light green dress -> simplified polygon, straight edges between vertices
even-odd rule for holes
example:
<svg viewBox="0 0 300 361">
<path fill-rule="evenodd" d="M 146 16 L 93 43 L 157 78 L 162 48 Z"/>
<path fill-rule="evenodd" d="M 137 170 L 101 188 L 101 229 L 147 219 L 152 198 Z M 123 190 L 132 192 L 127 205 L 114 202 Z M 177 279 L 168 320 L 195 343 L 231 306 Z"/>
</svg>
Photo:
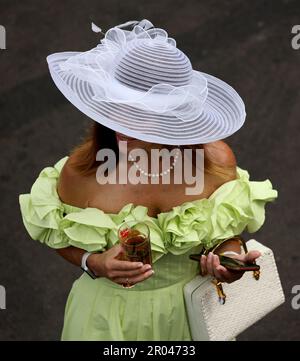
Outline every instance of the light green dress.
<svg viewBox="0 0 300 361">
<path fill-rule="evenodd" d="M 67 159 L 67 156 L 51 167 L 44 168 L 33 185 L 29 194 L 22 194 L 19 198 L 24 225 L 31 237 L 55 249 L 73 246 L 89 251 L 103 251 L 118 243 L 117 232 L 118 225 L 123 221 L 133 220 L 144 221 L 149 225 L 152 251 L 154 276 L 130 289 L 125 289 L 105 278 L 92 279 L 85 273 L 75 281 L 68 298 L 66 306 L 62 340 L 182 340 L 187 341 L 191 339 L 185 308 L 183 293 L 183 286 L 199 272 L 199 264 L 189 259 L 188 254 L 199 252 L 202 247 L 210 248 L 219 240 L 239 234 L 243 231 L 255 232 L 262 226 L 265 216 L 264 204 L 277 198 L 277 191 L 273 189 L 270 180 L 258 182 L 250 181 L 247 171 L 238 168 L 238 179 L 223 184 L 209 198 L 184 203 L 154 217 L 147 216 L 147 207 L 128 204 L 123 207 L 118 214 L 108 214 L 96 208 L 88 208 L 82 209 L 65 204 L 60 200 L 56 189 L 60 172 Z"/>
</svg>

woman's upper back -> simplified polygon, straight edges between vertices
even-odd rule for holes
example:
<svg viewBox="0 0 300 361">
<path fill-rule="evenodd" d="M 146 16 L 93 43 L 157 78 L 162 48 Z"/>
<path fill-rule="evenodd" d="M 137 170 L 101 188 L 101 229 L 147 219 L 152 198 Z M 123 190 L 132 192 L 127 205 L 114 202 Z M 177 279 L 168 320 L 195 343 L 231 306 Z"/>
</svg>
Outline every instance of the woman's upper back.
<svg viewBox="0 0 300 361">
<path fill-rule="evenodd" d="M 223 141 L 216 142 L 204 145 L 205 169 L 203 190 L 201 194 L 187 195 L 185 191 L 187 185 L 183 182 L 182 184 L 141 184 L 110 184 L 100 185 L 96 179 L 96 171 L 88 176 L 84 176 L 77 172 L 74 166 L 76 162 L 76 152 L 71 155 L 62 170 L 60 176 L 58 184 L 58 193 L 62 201 L 67 204 L 82 208 L 91 207 L 100 209 L 107 213 L 118 213 L 123 206 L 129 203 L 146 206 L 148 209 L 148 215 L 153 217 L 162 212 L 166 212 L 170 210 L 174 207 L 188 201 L 207 198 L 219 187 L 223 184 L 236 178 L 236 159 L 230 147 Z"/>
</svg>

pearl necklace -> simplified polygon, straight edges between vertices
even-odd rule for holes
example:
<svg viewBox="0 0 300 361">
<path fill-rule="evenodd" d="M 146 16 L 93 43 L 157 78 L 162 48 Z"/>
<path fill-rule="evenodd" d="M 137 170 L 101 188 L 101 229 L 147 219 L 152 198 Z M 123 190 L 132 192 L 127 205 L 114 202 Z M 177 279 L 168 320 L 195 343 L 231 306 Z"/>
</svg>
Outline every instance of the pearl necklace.
<svg viewBox="0 0 300 361">
<path fill-rule="evenodd" d="M 173 161 L 171 166 L 166 170 L 162 172 L 158 173 L 149 173 L 140 168 L 140 167 L 136 162 L 130 154 L 129 156 L 129 160 L 134 162 L 134 166 L 139 170 L 141 174 L 148 175 L 146 176 L 152 177 L 152 178 L 161 176 L 166 175 L 173 169 L 178 159 L 179 154 L 180 150 L 178 148 L 174 157 L 174 161 Z M 180 147 L 179 145 L 178 147 Z"/>
</svg>

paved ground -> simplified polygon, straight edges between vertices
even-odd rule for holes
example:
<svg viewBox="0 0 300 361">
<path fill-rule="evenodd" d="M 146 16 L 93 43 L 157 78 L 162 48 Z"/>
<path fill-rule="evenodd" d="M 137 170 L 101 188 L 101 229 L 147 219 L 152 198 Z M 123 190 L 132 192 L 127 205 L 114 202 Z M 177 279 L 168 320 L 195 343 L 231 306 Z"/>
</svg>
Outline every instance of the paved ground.
<svg viewBox="0 0 300 361">
<path fill-rule="evenodd" d="M 190 56 L 195 68 L 218 76 L 236 87 L 246 102 L 247 110 L 247 122 L 241 131 L 230 139 L 230 144 L 234 147 L 240 166 L 247 168 L 256 180 L 270 178 L 279 192 L 279 200 L 268 207 L 266 224 L 256 237 L 274 249 L 286 296 L 286 303 L 240 336 L 240 340 L 300 340 L 300 312 L 290 308 L 292 285 L 300 284 L 299 185 L 300 171 L 298 157 L 300 153 L 299 123 L 300 105 L 299 79 L 300 75 L 300 51 L 293 50 L 290 45 L 292 25 L 299 24 L 300 3 L 296 0 L 268 1 L 258 0 L 252 1 L 228 0 L 224 1 L 174 0 L 128 1 L 104 0 L 76 1 L 0 0 L 0 23 L 7 27 L 7 50 L 0 50 L 0 138 L 1 162 L 0 168 L 1 220 L 0 285 L 5 285 L 7 292 L 7 310 L 0 311 L 0 340 L 57 340 L 60 335 L 65 301 L 73 280 L 81 273 L 61 259 L 52 251 L 30 240 L 23 227 L 19 213 L 18 194 L 28 192 L 37 174 L 44 166 L 51 165 L 79 141 L 89 120 L 69 104 L 51 82 L 44 57 L 51 53 L 66 50 L 87 50 L 96 44 L 98 35 L 90 31 L 90 22 L 93 21 L 104 29 L 131 19 L 148 18 L 158 26 L 165 27 L 178 42 L 178 46 Z"/>
</svg>

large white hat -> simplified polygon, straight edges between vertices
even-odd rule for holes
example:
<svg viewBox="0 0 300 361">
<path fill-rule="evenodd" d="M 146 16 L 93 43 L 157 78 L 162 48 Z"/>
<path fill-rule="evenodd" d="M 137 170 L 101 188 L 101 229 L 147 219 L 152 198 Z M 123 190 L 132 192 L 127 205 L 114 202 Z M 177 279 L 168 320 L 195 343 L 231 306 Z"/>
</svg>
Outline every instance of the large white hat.
<svg viewBox="0 0 300 361">
<path fill-rule="evenodd" d="M 207 143 L 228 137 L 239 129 L 243 124 L 246 116 L 244 103 L 235 90 L 225 82 L 213 76 L 194 70 L 187 56 L 176 47 L 176 41 L 169 37 L 165 30 L 155 27 L 147 20 L 129 22 L 109 29 L 100 43 L 94 48 L 85 52 L 65 52 L 53 54 L 47 57 L 51 76 L 59 89 L 71 103 L 92 119 L 116 131 L 141 140 L 162 144 L 179 145 Z M 131 30 L 124 30 L 127 26 L 131 24 Z"/>
</svg>

